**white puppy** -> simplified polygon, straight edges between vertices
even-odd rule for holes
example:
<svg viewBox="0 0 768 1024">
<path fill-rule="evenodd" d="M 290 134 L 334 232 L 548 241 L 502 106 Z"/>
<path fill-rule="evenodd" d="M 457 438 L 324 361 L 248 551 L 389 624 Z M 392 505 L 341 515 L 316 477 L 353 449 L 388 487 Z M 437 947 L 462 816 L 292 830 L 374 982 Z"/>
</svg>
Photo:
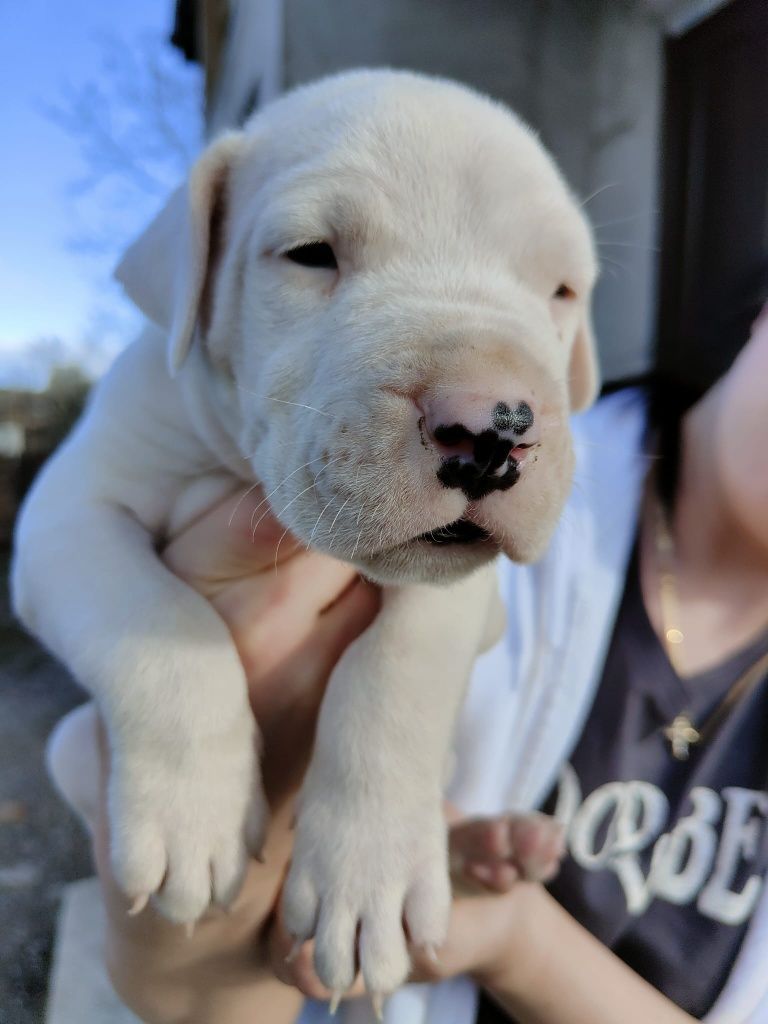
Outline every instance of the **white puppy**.
<svg viewBox="0 0 768 1024">
<path fill-rule="evenodd" d="M 117 277 L 155 325 L 124 353 L 97 388 L 82 421 L 41 475 L 20 517 L 13 577 L 14 606 L 24 621 L 96 697 L 111 744 L 110 808 L 113 864 L 118 883 L 140 907 L 150 895 L 172 921 L 193 922 L 213 900 L 226 903 L 237 893 L 249 849 L 259 848 L 265 825 L 254 724 L 241 665 L 226 626 L 205 600 L 164 569 L 155 551 L 163 538 L 244 482 L 260 481 L 279 520 L 303 541 L 355 565 L 385 588 L 377 621 L 341 657 L 323 702 L 313 759 L 304 783 L 285 905 L 287 925 L 299 939 L 315 935 L 318 974 L 329 987 L 342 991 L 354 980 L 356 944 L 368 990 L 383 994 L 400 984 L 409 967 L 403 920 L 413 943 L 438 946 L 444 936 L 450 897 L 441 793 L 452 729 L 474 657 L 500 633 L 491 561 L 500 550 L 520 561 L 536 559 L 548 541 L 570 485 L 572 458 L 567 415 L 590 402 L 597 384 L 588 310 L 596 270 L 590 231 L 553 164 L 532 133 L 505 108 L 456 84 L 407 73 L 364 71 L 334 77 L 295 91 L 206 149 L 183 188 L 124 257 Z"/>
</svg>

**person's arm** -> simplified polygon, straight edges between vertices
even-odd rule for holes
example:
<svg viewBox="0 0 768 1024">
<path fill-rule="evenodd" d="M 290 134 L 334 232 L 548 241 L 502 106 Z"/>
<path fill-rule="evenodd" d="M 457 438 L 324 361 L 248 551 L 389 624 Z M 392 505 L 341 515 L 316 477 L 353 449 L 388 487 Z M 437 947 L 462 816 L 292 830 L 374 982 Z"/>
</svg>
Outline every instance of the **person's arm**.
<svg viewBox="0 0 768 1024">
<path fill-rule="evenodd" d="M 464 864 L 459 883 L 482 877 L 476 867 L 483 865 L 484 890 L 454 898 L 448 937 L 434 958 L 413 948 L 413 982 L 438 982 L 464 973 L 471 976 L 520 1024 L 681 1024 L 694 1020 L 631 970 L 565 912 L 539 883 L 517 881 L 517 872 L 511 865 L 509 841 L 497 842 L 502 818 L 458 822 L 451 828 L 451 851 L 454 864 Z M 271 964 L 278 978 L 313 998 L 330 999 L 331 993 L 322 986 L 314 971 L 312 943 L 305 944 L 300 951 L 291 952 L 291 939 L 278 919 L 270 935 Z M 359 977 L 347 996 L 362 996 L 363 987 Z"/>
<path fill-rule="evenodd" d="M 542 886 L 520 882 L 508 896 L 515 905 L 514 933 L 496 957 L 473 972 L 476 979 L 502 1007 L 521 1024 L 634 1024 L 680 1024 L 694 1020 L 633 971 L 570 916 Z"/>
<path fill-rule="evenodd" d="M 485 858 L 492 870 L 490 877 L 496 884 L 488 887 L 499 894 L 455 899 L 448 942 L 438 952 L 438 964 L 419 957 L 416 972 L 424 980 L 434 980 L 468 972 L 519 1024 L 678 1024 L 694 1020 L 621 961 L 565 911 L 541 884 L 505 878 L 508 848 L 502 857 L 477 845 L 488 834 L 481 821 L 455 825 L 451 833 L 453 857 L 468 864 Z"/>
<path fill-rule="evenodd" d="M 211 603 L 231 631 L 248 683 L 251 708 L 258 719 L 264 741 L 263 775 L 272 814 L 262 863 L 250 862 L 242 890 L 226 914 L 213 907 L 199 920 L 191 935 L 158 914 L 152 903 L 133 917 L 111 874 L 105 795 L 109 750 L 104 732 L 100 733 L 101 800 L 99 814 L 92 824 L 97 865 L 103 891 L 107 920 L 105 956 L 111 980 L 125 1003 L 147 1022 L 167 1024 L 181 1020 L 202 1024 L 236 1024 L 256 1020 L 277 1024 L 294 1024 L 303 996 L 276 980 L 266 959 L 261 933 L 273 912 L 293 845 L 294 800 L 311 747 L 315 719 L 328 676 L 347 645 L 374 619 L 379 603 L 376 589 L 359 581 L 354 570 L 325 556 L 303 550 L 270 515 L 262 519 L 263 496 L 255 490 L 227 499 L 171 539 L 162 556 L 168 568 Z M 99 728 L 94 711 L 92 728 Z M 251 524 L 259 517 L 258 530 Z"/>
</svg>

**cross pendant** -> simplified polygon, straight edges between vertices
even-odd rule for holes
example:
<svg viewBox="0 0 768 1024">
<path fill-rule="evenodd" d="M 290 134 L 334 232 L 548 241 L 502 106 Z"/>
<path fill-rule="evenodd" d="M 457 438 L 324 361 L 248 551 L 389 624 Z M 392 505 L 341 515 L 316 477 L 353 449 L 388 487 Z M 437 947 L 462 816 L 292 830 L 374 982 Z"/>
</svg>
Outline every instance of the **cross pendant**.
<svg viewBox="0 0 768 1024">
<path fill-rule="evenodd" d="M 700 739 L 700 734 L 686 714 L 682 713 L 675 717 L 671 724 L 663 729 L 665 737 L 670 741 L 672 755 L 678 760 L 684 761 L 689 758 L 690 746 L 696 744 Z"/>
</svg>

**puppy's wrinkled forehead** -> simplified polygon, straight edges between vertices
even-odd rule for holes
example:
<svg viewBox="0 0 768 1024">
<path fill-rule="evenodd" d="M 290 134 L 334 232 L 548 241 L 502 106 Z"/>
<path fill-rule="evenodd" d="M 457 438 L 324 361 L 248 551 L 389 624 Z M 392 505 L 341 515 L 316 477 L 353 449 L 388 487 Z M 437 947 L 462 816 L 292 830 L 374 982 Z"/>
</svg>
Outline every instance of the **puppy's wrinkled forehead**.
<svg viewBox="0 0 768 1024">
<path fill-rule="evenodd" d="M 591 403 L 599 380 L 589 313 L 595 265 L 589 228 L 554 164 L 534 135 L 508 109 L 457 84 L 403 72 L 367 71 L 333 77 L 295 91 L 259 112 L 243 130 L 224 134 L 201 155 L 189 178 L 123 259 L 117 275 L 142 310 L 168 332 L 168 372 L 179 374 L 196 342 L 214 370 L 221 414 L 285 526 L 306 541 L 363 566 L 375 579 L 444 579 L 500 549 L 522 561 L 543 551 L 566 496 L 572 462 L 567 416 Z"/>
<path fill-rule="evenodd" d="M 555 166 L 532 133 L 509 110 L 454 83 L 409 75 L 357 72 L 300 89 L 267 108 L 246 127 L 252 138 L 251 154 L 235 173 L 231 185 L 239 202 L 259 207 L 258 224 L 266 246 L 275 248 L 314 238 L 342 238 L 354 247 L 373 242 L 379 256 L 391 248 L 444 247 L 469 236 L 474 253 L 504 249 L 511 258 L 547 262 L 551 256 L 570 259 L 574 278 L 594 275 L 594 263 L 589 230 Z M 443 254 L 461 258 L 456 251 Z"/>
</svg>

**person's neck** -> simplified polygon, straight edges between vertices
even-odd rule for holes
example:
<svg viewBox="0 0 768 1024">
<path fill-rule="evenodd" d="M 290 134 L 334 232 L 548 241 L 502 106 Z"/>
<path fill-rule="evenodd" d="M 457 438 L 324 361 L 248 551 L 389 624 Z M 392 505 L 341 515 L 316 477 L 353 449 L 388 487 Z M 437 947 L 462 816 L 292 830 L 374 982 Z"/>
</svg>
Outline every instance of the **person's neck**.
<svg viewBox="0 0 768 1024">
<path fill-rule="evenodd" d="M 762 599 L 758 602 L 765 611 L 764 619 L 768 623 L 768 550 L 764 542 L 749 533 L 728 501 L 726 491 L 714 468 L 716 464 L 712 457 L 712 438 L 716 432 L 712 424 L 719 413 L 719 396 L 717 386 L 687 414 L 682 423 L 680 474 L 672 523 L 678 572 L 687 579 L 688 585 L 710 589 L 714 583 L 719 590 L 735 585 L 733 596 L 737 599 L 745 589 L 756 589 Z"/>
<path fill-rule="evenodd" d="M 715 463 L 712 457 L 713 417 L 718 415 L 718 395 L 712 392 L 688 413 L 682 425 L 680 478 L 671 526 L 675 547 L 674 563 L 681 622 L 673 624 L 684 631 L 685 641 L 680 653 L 686 675 L 694 675 L 723 661 L 747 645 L 768 627 L 768 550 L 746 531 L 728 502 L 726 490 L 713 470 Z M 647 610 L 657 632 L 661 637 L 665 628 L 658 596 L 658 568 L 654 554 L 653 515 L 646 517 L 644 533 L 643 591 Z"/>
</svg>

